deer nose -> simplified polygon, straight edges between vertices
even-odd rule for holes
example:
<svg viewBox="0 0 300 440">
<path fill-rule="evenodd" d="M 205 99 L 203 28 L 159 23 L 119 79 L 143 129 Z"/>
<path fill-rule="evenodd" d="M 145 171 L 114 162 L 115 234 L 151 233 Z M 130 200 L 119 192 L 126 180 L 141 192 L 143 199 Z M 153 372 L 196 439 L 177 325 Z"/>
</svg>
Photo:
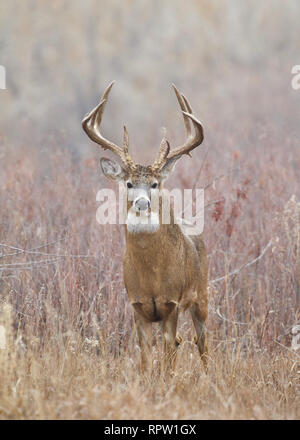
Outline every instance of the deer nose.
<svg viewBox="0 0 300 440">
<path fill-rule="evenodd" d="M 145 211 L 150 208 L 150 204 L 149 200 L 143 197 L 139 197 L 141 198 L 136 199 L 134 205 L 136 209 L 136 210 L 141 211 Z"/>
</svg>

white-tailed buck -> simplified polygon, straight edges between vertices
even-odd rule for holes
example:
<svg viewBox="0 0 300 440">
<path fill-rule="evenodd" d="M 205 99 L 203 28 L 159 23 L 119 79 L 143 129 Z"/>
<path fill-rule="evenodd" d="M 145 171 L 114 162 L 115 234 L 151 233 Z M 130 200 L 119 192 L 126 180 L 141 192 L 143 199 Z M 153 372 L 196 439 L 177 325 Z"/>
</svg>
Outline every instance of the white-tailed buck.
<svg viewBox="0 0 300 440">
<path fill-rule="evenodd" d="M 161 322 L 164 345 L 164 357 L 167 369 L 173 369 L 177 348 L 181 341 L 181 337 L 176 332 L 179 310 L 190 309 L 196 332 L 195 340 L 205 367 L 207 363 L 207 349 L 205 331 L 205 321 L 207 317 L 207 264 L 205 247 L 201 235 L 185 235 L 183 227 L 174 221 L 174 213 L 171 207 L 171 224 L 162 224 L 162 204 L 158 203 L 156 213 L 151 212 L 151 194 L 162 189 L 163 181 L 168 177 L 177 161 L 183 154 L 188 154 L 203 142 L 203 129 L 201 123 L 194 115 L 186 97 L 173 85 L 182 113 L 187 134 L 186 141 L 180 146 L 170 151 L 170 146 L 164 135 L 157 158 L 152 165 L 146 166 L 135 164 L 129 155 L 128 146 L 128 135 L 125 126 L 123 148 L 116 145 L 103 136 L 100 129 L 103 112 L 113 83 L 111 83 L 105 91 L 99 105 L 84 118 L 82 124 L 84 130 L 90 138 L 104 149 L 108 149 L 118 157 L 121 164 L 106 158 L 101 158 L 101 168 L 106 177 L 115 181 L 123 181 L 127 187 L 128 213 L 125 229 L 126 237 L 126 248 L 123 262 L 124 280 L 129 299 L 134 309 L 135 322 L 141 351 L 141 367 L 143 372 L 152 366 L 152 322 Z M 144 217 L 156 215 L 158 221 L 145 224 Z M 136 212 L 140 214 L 141 222 L 137 221 L 138 216 L 132 214 Z"/>
</svg>

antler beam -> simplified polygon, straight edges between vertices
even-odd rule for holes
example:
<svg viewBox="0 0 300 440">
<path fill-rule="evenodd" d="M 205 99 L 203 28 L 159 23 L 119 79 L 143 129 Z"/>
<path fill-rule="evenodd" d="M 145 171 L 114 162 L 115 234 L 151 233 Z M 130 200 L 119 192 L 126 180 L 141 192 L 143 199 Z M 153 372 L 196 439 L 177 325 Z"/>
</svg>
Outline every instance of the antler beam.
<svg viewBox="0 0 300 440">
<path fill-rule="evenodd" d="M 185 140 L 184 144 L 174 149 L 169 153 L 168 158 L 169 159 L 182 156 L 184 154 L 190 155 L 190 152 L 202 143 L 204 138 L 203 129 L 201 122 L 194 116 L 192 108 L 187 99 L 184 95 L 180 93 L 174 84 L 172 84 L 174 90 L 179 104 L 182 111 L 185 126 L 187 135 L 186 142 Z M 194 133 L 192 133 L 191 124 L 194 129 Z"/>
<path fill-rule="evenodd" d="M 194 116 L 192 108 L 187 99 L 184 95 L 180 93 L 174 84 L 172 84 L 172 88 L 173 87 L 182 112 L 187 135 L 186 142 L 185 140 L 184 144 L 170 151 L 169 143 L 166 139 L 166 135 L 165 133 L 159 149 L 158 155 L 155 161 L 152 166 L 152 169 L 156 171 L 162 169 L 163 167 L 169 159 L 179 159 L 184 153 L 190 156 L 190 152 L 202 143 L 204 138 L 203 132 L 203 128 L 201 122 Z M 192 126 L 194 129 L 194 134 L 192 131 Z"/>
<path fill-rule="evenodd" d="M 110 91 L 114 83 L 114 80 L 106 89 L 101 99 L 99 104 L 89 113 L 85 116 L 82 122 L 82 126 L 84 130 L 91 140 L 95 142 L 101 146 L 105 150 L 109 150 L 120 158 L 123 164 L 127 169 L 136 167 L 135 165 L 130 157 L 128 150 L 128 136 L 127 131 L 125 126 L 124 129 L 124 146 L 125 147 L 121 148 L 104 137 L 100 131 L 100 127 L 105 106 L 107 102 Z"/>
</svg>

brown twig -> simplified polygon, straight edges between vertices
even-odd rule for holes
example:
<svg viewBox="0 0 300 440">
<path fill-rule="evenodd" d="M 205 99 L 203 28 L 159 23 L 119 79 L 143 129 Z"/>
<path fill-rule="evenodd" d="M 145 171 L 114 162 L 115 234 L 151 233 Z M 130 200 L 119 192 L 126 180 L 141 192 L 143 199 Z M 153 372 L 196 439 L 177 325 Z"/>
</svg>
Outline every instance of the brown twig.
<svg viewBox="0 0 300 440">
<path fill-rule="evenodd" d="M 247 263 L 243 265 L 238 269 L 236 269 L 233 271 L 223 276 L 210 281 L 210 283 L 214 283 L 213 284 L 223 280 L 231 276 L 236 275 L 243 269 L 252 265 L 261 259 L 272 244 L 272 238 L 265 247 L 260 255 L 250 262 Z"/>
</svg>

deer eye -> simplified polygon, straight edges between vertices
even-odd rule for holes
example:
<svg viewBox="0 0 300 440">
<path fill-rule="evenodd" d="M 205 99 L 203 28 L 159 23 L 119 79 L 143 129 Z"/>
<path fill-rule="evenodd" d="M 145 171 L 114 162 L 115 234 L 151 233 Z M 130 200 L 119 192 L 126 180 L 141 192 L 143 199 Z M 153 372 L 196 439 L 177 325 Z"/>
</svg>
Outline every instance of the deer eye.
<svg viewBox="0 0 300 440">
<path fill-rule="evenodd" d="M 157 188 L 158 184 L 157 183 L 153 183 L 152 186 L 153 189 Z"/>
<path fill-rule="evenodd" d="M 127 186 L 128 188 L 132 188 L 133 187 L 132 183 L 128 182 L 127 181 Z"/>
</svg>

